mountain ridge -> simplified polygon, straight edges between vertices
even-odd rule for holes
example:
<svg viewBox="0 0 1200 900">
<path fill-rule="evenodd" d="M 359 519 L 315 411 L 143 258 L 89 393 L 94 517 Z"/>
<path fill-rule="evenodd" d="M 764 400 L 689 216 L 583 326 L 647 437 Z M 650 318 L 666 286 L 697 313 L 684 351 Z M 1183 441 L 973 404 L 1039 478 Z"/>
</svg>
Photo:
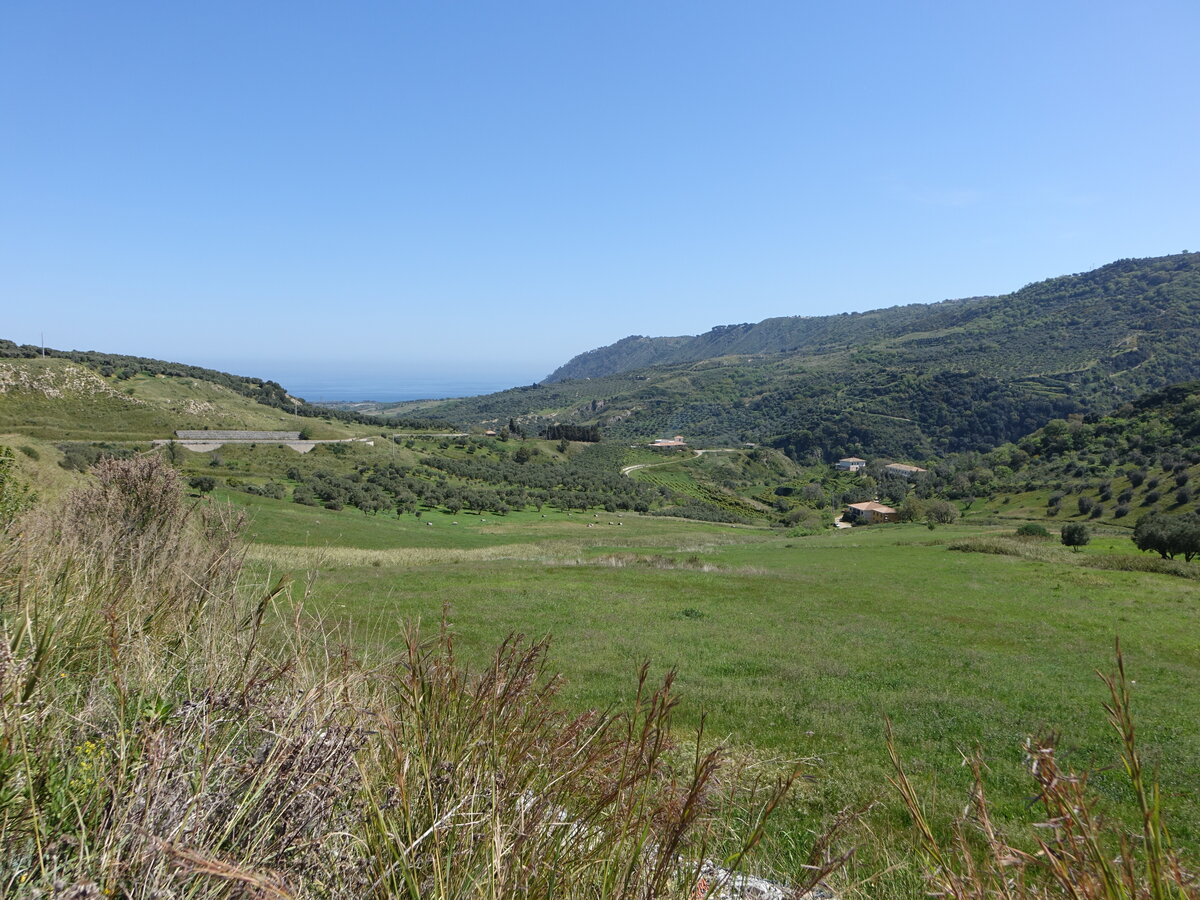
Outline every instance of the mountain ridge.
<svg viewBox="0 0 1200 900">
<path fill-rule="evenodd" d="M 724 356 L 828 351 L 842 345 L 882 340 L 898 340 L 919 330 L 943 330 L 947 328 L 977 328 L 1002 307 L 1020 303 L 1031 294 L 1044 294 L 1047 286 L 1065 288 L 1057 299 L 1059 308 L 1079 299 L 1076 291 L 1092 282 L 1103 281 L 1150 264 L 1174 261 L 1190 272 L 1198 254 L 1184 253 L 1159 257 L 1117 260 L 1088 272 L 1059 276 L 1031 283 L 1008 294 L 960 298 L 820 316 L 777 316 L 754 323 L 719 325 L 700 335 L 657 338 L 635 335 L 577 355 L 550 374 L 543 383 L 616 374 L 650 366 L 692 362 Z M 1147 291 L 1166 282 L 1159 281 L 1146 285 Z"/>
<path fill-rule="evenodd" d="M 422 414 L 468 426 L 515 422 L 534 427 L 556 423 L 598 425 L 619 439 L 680 434 L 707 446 L 752 442 L 783 448 L 795 459 L 876 453 L 917 459 L 966 450 L 981 451 L 1024 436 L 1054 418 L 1110 409 L 1139 394 L 1200 377 L 1200 254 L 1184 253 L 1154 258 L 1117 260 L 1094 270 L 1034 282 L 1012 293 L 819 317 L 779 317 L 759 323 L 719 327 L 700 336 L 659 339 L 634 336 L 576 357 L 541 384 L 422 408 Z"/>
</svg>

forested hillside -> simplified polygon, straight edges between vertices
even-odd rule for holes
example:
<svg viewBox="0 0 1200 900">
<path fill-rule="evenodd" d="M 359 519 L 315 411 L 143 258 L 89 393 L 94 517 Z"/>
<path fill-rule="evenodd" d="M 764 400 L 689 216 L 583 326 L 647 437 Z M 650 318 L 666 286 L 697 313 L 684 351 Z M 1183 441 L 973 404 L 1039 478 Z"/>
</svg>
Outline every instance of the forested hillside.
<svg viewBox="0 0 1200 900">
<path fill-rule="evenodd" d="M 1119 261 L 1090 272 L 1050 279 L 1001 297 L 980 298 L 825 317 L 772 319 L 755 325 L 724 326 L 696 338 L 632 338 L 578 357 L 542 384 L 424 408 L 421 413 L 464 426 L 515 420 L 525 428 L 556 423 L 597 424 L 607 436 L 628 439 L 679 433 L 700 444 L 763 443 L 778 446 L 800 461 L 874 454 L 926 459 L 954 452 L 981 451 L 1021 438 L 1052 419 L 1107 410 L 1140 394 L 1200 376 L 1200 253 Z"/>
<path fill-rule="evenodd" d="M 1118 261 L 1090 272 L 1049 279 L 1004 296 L 973 298 L 828 316 L 771 318 L 756 324 L 724 325 L 696 337 L 647 338 L 635 336 L 578 356 L 547 377 L 546 382 L 602 376 L 658 365 L 692 362 L 721 357 L 772 354 L 821 354 L 867 347 L 907 362 L 938 361 L 949 351 L 966 354 L 962 363 L 1025 375 L 1039 367 L 1069 371 L 1098 360 L 1111 360 L 1119 372 L 1148 358 L 1138 340 L 1197 326 L 1187 317 L 1200 289 L 1197 254 L 1181 254 L 1154 259 Z"/>
</svg>

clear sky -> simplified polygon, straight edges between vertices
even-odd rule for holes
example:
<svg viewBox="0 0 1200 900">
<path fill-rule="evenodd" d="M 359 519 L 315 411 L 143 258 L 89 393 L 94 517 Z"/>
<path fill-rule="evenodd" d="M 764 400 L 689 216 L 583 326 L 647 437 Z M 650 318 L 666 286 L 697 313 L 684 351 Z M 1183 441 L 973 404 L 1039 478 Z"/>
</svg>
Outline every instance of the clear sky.
<svg viewBox="0 0 1200 900">
<path fill-rule="evenodd" d="M 777 315 L 821 314 L 1000 292 L 1122 258 L 1200 249 L 1200 4 L 1196 0 L 811 3 L 701 0 L 330 2 L 4 0 L 0 19 L 0 338 L 175 359 L 267 376 L 297 371 L 533 381 L 577 353 L 634 334 L 686 334 Z"/>
</svg>

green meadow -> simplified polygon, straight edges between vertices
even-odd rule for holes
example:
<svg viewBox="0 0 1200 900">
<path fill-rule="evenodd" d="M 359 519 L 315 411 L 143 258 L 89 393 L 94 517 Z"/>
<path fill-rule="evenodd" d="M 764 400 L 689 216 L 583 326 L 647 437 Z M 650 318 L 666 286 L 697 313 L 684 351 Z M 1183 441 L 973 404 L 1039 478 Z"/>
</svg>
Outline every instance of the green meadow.
<svg viewBox="0 0 1200 900">
<path fill-rule="evenodd" d="M 1144 753 L 1162 781 L 1168 820 L 1181 847 L 1200 849 L 1200 582 L 1161 574 L 1093 569 L 1082 563 L 1134 550 L 1126 537 L 1099 536 L 1078 554 L 1047 540 L 1034 547 L 1036 558 L 950 549 L 983 538 L 1011 536 L 1012 527 L 891 525 L 797 536 L 775 529 L 610 513 L 521 512 L 502 517 L 426 512 L 421 518 L 308 507 L 235 493 L 217 495 L 244 506 L 250 516 L 251 560 L 264 578 L 289 573 L 309 586 L 308 605 L 358 645 L 396 645 L 409 621 L 434 631 L 445 616 L 462 660 L 479 667 L 506 635 L 552 636 L 551 665 L 565 677 L 565 700 L 578 707 L 606 707 L 631 697 L 639 664 L 648 660 L 656 676 L 674 668 L 683 703 L 675 724 L 683 732 L 705 723 L 706 740 L 724 741 L 768 770 L 786 760 L 804 760 L 807 778 L 770 839 L 780 847 L 828 821 L 844 806 L 871 806 L 854 840 L 878 847 L 865 853 L 877 866 L 887 845 L 907 839 L 908 817 L 888 787 L 884 724 L 889 717 L 910 774 L 931 800 L 932 818 L 945 824 L 963 807 L 970 780 L 961 754 L 984 748 L 992 799 L 1005 824 L 1020 830 L 1036 820 L 1020 746 L 1027 735 L 1059 732 L 1062 765 L 1088 771 L 1110 814 L 1131 818 L 1131 797 L 1118 771 L 1119 743 L 1103 717 L 1104 688 L 1095 670 L 1111 668 L 1118 636 L 1126 656 Z"/>
</svg>

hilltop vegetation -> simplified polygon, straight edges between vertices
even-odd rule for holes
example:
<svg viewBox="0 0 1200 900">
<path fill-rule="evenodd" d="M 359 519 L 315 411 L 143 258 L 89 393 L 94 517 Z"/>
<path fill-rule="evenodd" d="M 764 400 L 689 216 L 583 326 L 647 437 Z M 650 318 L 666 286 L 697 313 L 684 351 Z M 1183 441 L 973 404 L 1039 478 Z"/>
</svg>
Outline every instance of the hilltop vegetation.
<svg viewBox="0 0 1200 900">
<path fill-rule="evenodd" d="M 212 386 L 248 399 L 255 404 L 286 412 L 292 416 L 327 419 L 332 418 L 346 422 L 370 425 L 383 424 L 379 418 L 350 410 L 335 410 L 312 404 L 291 395 L 279 383 L 254 377 L 239 376 L 198 366 L 147 358 L 90 351 L 67 351 L 21 344 L 0 339 L 0 360 L 26 360 L 26 366 L 9 364 L 0 369 L 0 390 L 6 384 L 21 383 L 21 372 L 30 370 L 34 360 L 66 360 L 77 363 L 77 368 L 62 366 L 52 369 L 72 383 L 74 390 L 93 395 L 115 394 L 119 391 L 105 391 L 78 370 L 99 376 L 108 387 L 121 389 L 125 393 L 152 378 L 168 379 L 170 384 L 204 390 L 205 398 L 193 402 L 202 404 L 210 402 L 213 395 L 221 396 L 220 392 L 212 390 Z M 419 427 L 424 423 L 414 422 L 407 423 Z"/>
<path fill-rule="evenodd" d="M 962 451 L 982 451 L 1019 439 L 1054 418 L 1112 408 L 1140 394 L 1200 375 L 1200 253 L 1118 261 L 1095 271 L 1046 280 L 1007 295 L 823 317 L 772 319 L 756 325 L 724 326 L 697 338 L 631 338 L 576 359 L 542 383 L 485 396 L 422 405 L 422 414 L 462 425 L 496 425 L 511 419 L 534 429 L 549 423 L 598 424 L 609 437 L 629 439 L 680 433 L 706 446 L 766 443 L 784 450 L 797 461 L 831 461 L 844 454 L 926 459 Z M 386 413 L 386 404 L 369 407 Z"/>
<path fill-rule="evenodd" d="M 762 354 L 822 355 L 841 350 L 870 348 L 894 358 L 895 362 L 945 364 L 948 354 L 958 355 L 961 368 L 1016 376 L 1027 375 L 1036 369 L 1075 371 L 1098 366 L 1102 372 L 1121 372 L 1152 359 L 1157 378 L 1174 369 L 1171 348 L 1163 346 L 1195 328 L 1194 305 L 1200 298 L 1200 254 L 1182 254 L 1152 259 L 1121 260 L 1090 272 L 1049 279 L 1004 296 L 972 298 L 828 316 L 772 318 L 756 324 L 722 325 L 699 337 L 645 338 L 638 335 L 576 357 L 547 377 L 547 382 L 592 378 L 656 366 Z"/>
</svg>

